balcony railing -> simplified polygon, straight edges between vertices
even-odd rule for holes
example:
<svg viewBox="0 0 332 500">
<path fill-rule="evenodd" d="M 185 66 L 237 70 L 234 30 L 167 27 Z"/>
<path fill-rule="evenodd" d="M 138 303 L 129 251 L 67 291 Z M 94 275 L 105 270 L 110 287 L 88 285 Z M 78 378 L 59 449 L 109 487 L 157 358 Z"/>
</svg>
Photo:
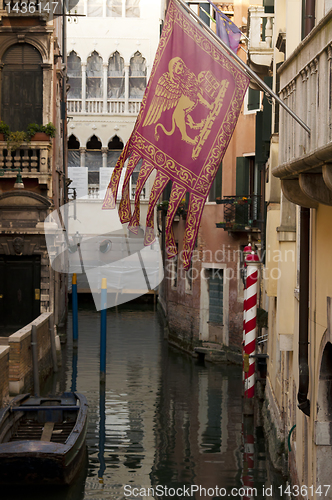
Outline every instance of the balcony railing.
<svg viewBox="0 0 332 500">
<path fill-rule="evenodd" d="M 67 99 L 67 109 L 69 115 L 82 114 L 99 114 L 122 115 L 127 114 L 138 115 L 141 105 L 141 100 L 129 100 L 127 104 L 127 111 L 126 108 L 126 104 L 125 100 L 113 100 L 109 99 L 105 102 L 101 99 L 87 99 L 84 101 L 81 99 Z"/>
<path fill-rule="evenodd" d="M 284 109 L 280 107 L 279 138 L 279 165 L 272 171 L 278 177 L 285 178 L 295 176 L 302 171 L 308 171 L 312 168 L 317 168 L 325 161 L 330 161 L 332 148 L 332 45 L 331 40 L 332 18 L 332 10 L 328 15 L 319 23 L 280 68 L 280 96 L 283 100 L 311 129 L 310 135 L 296 123 L 293 119 Z"/>
<path fill-rule="evenodd" d="M 222 199 L 217 199 L 215 203 L 224 205 L 224 220 L 216 224 L 216 226 L 231 232 L 238 231 L 244 231 L 259 230 L 260 226 L 260 214 L 262 213 L 261 206 L 261 196 L 253 195 L 249 197 L 239 196 L 226 196 Z"/>
<path fill-rule="evenodd" d="M 50 165 L 50 153 L 51 145 L 45 142 L 33 141 L 30 143 L 24 143 L 15 151 L 11 151 L 7 149 L 7 143 L 3 141 L 0 144 L 0 168 L 2 171 L 2 176 L 7 177 L 14 177 L 18 174 L 10 169 L 21 169 L 23 177 L 32 177 L 32 174 L 51 174 Z"/>
<path fill-rule="evenodd" d="M 264 13 L 264 7 L 257 6 L 255 7 L 250 7 L 248 13 L 248 63 L 252 68 L 260 73 L 267 73 L 272 61 L 273 53 L 272 41 L 273 37 L 274 18 L 274 14 Z"/>
</svg>

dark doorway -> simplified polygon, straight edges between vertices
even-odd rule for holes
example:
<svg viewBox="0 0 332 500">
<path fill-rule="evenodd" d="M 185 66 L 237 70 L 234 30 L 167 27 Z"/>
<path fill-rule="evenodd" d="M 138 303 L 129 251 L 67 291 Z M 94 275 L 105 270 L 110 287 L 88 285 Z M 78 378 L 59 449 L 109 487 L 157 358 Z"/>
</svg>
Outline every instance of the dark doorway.
<svg viewBox="0 0 332 500">
<path fill-rule="evenodd" d="M 40 267 L 41 265 L 39 256 L 2 256 L 0 259 L 0 322 L 1 334 L 9 334 L 31 322 L 40 315 Z"/>
</svg>

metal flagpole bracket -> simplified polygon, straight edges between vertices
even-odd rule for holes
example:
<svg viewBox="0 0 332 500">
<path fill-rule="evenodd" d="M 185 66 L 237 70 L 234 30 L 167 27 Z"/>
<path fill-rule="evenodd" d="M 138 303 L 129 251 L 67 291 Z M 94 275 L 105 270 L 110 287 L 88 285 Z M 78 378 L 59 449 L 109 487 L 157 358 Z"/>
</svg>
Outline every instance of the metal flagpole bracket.
<svg viewBox="0 0 332 500">
<path fill-rule="evenodd" d="M 219 38 L 202 19 L 200 19 L 190 7 L 182 0 L 176 0 L 186 12 L 187 12 L 207 31 L 216 42 L 224 48 L 228 55 L 236 61 L 242 68 L 259 86 L 262 90 L 267 93 L 277 101 L 306 131 L 310 135 L 311 131 L 309 127 L 284 103 L 256 73 L 232 51 L 232 49 Z"/>
</svg>

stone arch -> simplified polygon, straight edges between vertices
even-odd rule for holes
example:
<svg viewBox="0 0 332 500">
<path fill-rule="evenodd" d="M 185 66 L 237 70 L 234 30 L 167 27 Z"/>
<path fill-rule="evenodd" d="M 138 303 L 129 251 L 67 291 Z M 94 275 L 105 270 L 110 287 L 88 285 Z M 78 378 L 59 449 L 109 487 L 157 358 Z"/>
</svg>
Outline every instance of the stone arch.
<svg viewBox="0 0 332 500">
<path fill-rule="evenodd" d="M 94 134 L 87 140 L 86 144 L 86 148 L 92 150 L 101 150 L 102 146 L 102 142 L 99 137 L 98 137 Z"/>
<path fill-rule="evenodd" d="M 108 143 L 108 149 L 113 150 L 122 150 L 124 146 L 124 144 L 123 142 L 118 135 L 114 135 L 110 140 Z"/>
<path fill-rule="evenodd" d="M 31 45 L 38 50 L 42 59 L 43 64 L 49 62 L 49 57 L 47 49 L 43 43 L 33 37 L 29 36 L 25 36 L 23 43 L 26 43 Z M 0 48 L 0 60 L 2 63 L 3 57 L 6 52 L 11 46 L 21 42 L 18 41 L 17 37 L 10 37 L 1 43 Z"/>
<path fill-rule="evenodd" d="M 315 423 L 316 464 L 316 485 L 329 484 L 331 473 L 330 465 L 332 460 L 332 363 L 332 299 L 327 297 L 327 320 L 328 327 L 323 336 L 320 346 L 318 370 L 318 388 L 314 387 L 312 393 L 317 393 L 317 400 L 316 402 L 317 412 Z"/>
<path fill-rule="evenodd" d="M 86 98 L 103 98 L 103 59 L 101 55 L 95 50 L 87 57 L 86 74 Z"/>
<path fill-rule="evenodd" d="M 141 52 L 137 51 L 130 57 L 129 74 L 129 97 L 141 99 L 143 97 L 147 83 L 147 63 L 144 57 Z"/>
<path fill-rule="evenodd" d="M 73 134 L 72 133 L 69 137 L 68 142 L 68 150 L 79 150 L 80 146 L 80 142 L 78 138 Z"/>
</svg>

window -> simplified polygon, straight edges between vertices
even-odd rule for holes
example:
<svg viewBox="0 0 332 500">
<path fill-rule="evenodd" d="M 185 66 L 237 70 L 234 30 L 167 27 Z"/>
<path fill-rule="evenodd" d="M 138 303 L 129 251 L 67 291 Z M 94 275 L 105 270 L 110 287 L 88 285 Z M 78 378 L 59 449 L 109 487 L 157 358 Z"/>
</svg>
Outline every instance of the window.
<svg viewBox="0 0 332 500">
<path fill-rule="evenodd" d="M 79 153 L 80 144 L 76 137 L 72 134 L 69 138 L 68 143 L 68 167 L 80 167 L 80 151 Z"/>
<path fill-rule="evenodd" d="M 223 269 L 211 269 L 209 279 L 209 322 L 223 324 Z"/>
<path fill-rule="evenodd" d="M 195 13 L 198 16 L 209 26 L 210 26 L 210 17 L 209 19 L 210 11 L 210 4 L 206 2 L 202 2 L 190 1 L 189 4 L 190 7 Z M 204 13 L 206 12 L 207 14 Z"/>
<path fill-rule="evenodd" d="M 102 155 L 101 150 L 102 144 L 100 140 L 94 135 L 93 135 L 87 143 L 86 146 L 87 151 L 86 152 L 85 165 L 88 169 L 88 184 L 90 185 L 92 184 L 99 187 L 99 168 L 102 167 Z"/>
<path fill-rule="evenodd" d="M 107 161 L 107 167 L 109 167 L 114 168 L 120 155 L 124 145 L 123 143 L 117 135 L 115 135 L 108 144 Z"/>
<path fill-rule="evenodd" d="M 117 50 L 110 58 L 108 64 L 107 92 L 108 98 L 117 98 L 115 99 L 123 98 L 125 93 L 124 65 L 124 61 Z"/>
<path fill-rule="evenodd" d="M 70 88 L 68 94 L 68 98 L 75 99 L 81 99 L 82 95 L 82 76 L 81 61 L 80 57 L 73 50 L 69 55 L 67 61 L 68 72 L 69 82 Z"/>
<path fill-rule="evenodd" d="M 6 122 L 13 131 L 26 129 L 28 124 L 34 122 L 42 124 L 43 96 L 43 88 L 42 59 L 38 50 L 30 44 L 20 43 L 12 46 L 6 51 L 3 57 L 1 104 L 1 119 Z"/>
<path fill-rule="evenodd" d="M 103 0 L 87 0 L 87 15 L 90 17 L 102 17 L 103 13 Z"/>
<path fill-rule="evenodd" d="M 146 74 L 147 76 L 146 62 L 140 52 L 136 52 L 130 61 L 129 78 L 129 97 L 139 99 L 143 98 L 144 93 L 146 86 Z"/>
<path fill-rule="evenodd" d="M 218 169 L 217 173 L 210 190 L 208 201 L 211 202 L 215 202 L 217 197 L 221 197 L 222 193 L 222 161 Z"/>
<path fill-rule="evenodd" d="M 106 16 L 111 17 L 122 17 L 122 0 L 106 0 Z"/>
<path fill-rule="evenodd" d="M 87 60 L 86 77 L 86 98 L 102 98 L 103 92 L 103 63 L 102 59 L 95 50 Z"/>
<path fill-rule="evenodd" d="M 261 106 L 261 92 L 258 90 L 252 89 L 249 87 L 245 95 L 244 102 L 244 114 L 247 114 L 254 113 L 260 110 Z"/>
<path fill-rule="evenodd" d="M 140 0 L 126 0 L 126 17 L 140 17 Z"/>
</svg>

